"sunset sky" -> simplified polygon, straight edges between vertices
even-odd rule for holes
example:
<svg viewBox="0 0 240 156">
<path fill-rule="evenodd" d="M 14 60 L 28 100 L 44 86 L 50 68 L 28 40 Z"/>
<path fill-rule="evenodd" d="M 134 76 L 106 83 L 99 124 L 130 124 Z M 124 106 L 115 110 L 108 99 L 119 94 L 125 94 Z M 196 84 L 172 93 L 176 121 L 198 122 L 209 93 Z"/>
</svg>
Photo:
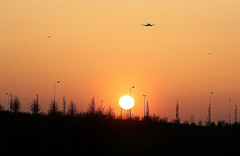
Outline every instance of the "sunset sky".
<svg viewBox="0 0 240 156">
<path fill-rule="evenodd" d="M 7 91 L 18 96 L 22 104 L 22 111 L 30 112 L 29 107 L 38 92 L 42 110 L 47 113 L 51 100 L 53 100 L 54 82 L 61 81 L 56 87 L 56 98 L 61 111 L 62 97 L 65 95 L 68 103 L 72 100 L 76 103 L 79 111 L 86 111 L 91 98 L 95 96 L 97 104 L 102 100 L 105 107 L 112 106 L 118 116 L 120 113 L 120 108 L 118 102 L 120 97 L 128 94 L 131 86 L 136 86 L 132 91 L 132 95 L 135 100 L 135 105 L 132 110 L 133 115 L 143 116 L 143 94 L 147 95 L 146 99 L 149 103 L 150 109 L 150 114 L 156 114 L 171 119 L 175 119 L 176 102 L 179 101 L 181 120 L 189 120 L 193 114 L 195 121 L 201 120 L 205 121 L 207 117 L 210 91 L 214 92 L 212 99 L 212 117 L 213 121 L 225 120 L 228 112 L 228 98 L 232 99 L 231 111 L 233 120 L 234 105 L 240 105 L 240 0 L 235 0 L 107 0 L 0 0 L 0 102 L 7 109 Z M 153 27 L 142 27 L 147 21 L 157 25 Z"/>
</svg>

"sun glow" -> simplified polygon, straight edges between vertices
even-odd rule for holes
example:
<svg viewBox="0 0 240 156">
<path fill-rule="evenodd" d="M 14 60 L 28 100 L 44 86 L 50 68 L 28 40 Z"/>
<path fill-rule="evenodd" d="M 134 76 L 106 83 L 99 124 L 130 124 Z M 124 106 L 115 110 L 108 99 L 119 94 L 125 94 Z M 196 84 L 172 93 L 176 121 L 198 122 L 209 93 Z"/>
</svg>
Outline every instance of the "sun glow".
<svg viewBox="0 0 240 156">
<path fill-rule="evenodd" d="M 124 96 L 120 98 L 119 103 L 120 107 L 127 110 L 127 109 L 131 109 L 134 105 L 134 99 L 130 96 L 126 95 L 128 96 Z"/>
</svg>

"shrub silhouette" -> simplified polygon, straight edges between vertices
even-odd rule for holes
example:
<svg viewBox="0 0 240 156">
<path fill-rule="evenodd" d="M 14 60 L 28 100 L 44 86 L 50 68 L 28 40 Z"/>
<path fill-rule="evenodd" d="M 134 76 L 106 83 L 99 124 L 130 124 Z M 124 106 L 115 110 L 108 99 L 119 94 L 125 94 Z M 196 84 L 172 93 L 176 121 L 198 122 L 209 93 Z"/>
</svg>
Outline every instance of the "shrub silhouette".
<svg viewBox="0 0 240 156">
<path fill-rule="evenodd" d="M 156 121 L 158 118 L 159 122 L 163 123 L 167 123 L 168 121 L 168 119 L 165 115 L 164 117 L 159 119 L 159 117 L 157 116 L 155 116 L 156 120 L 155 118 Z M 154 119 L 154 118 L 153 117 L 153 119 Z"/>
<path fill-rule="evenodd" d="M 196 125 L 194 120 L 194 116 L 192 114 L 190 117 L 190 124 L 192 125 Z"/>
<path fill-rule="evenodd" d="M 198 120 L 198 126 L 203 126 L 203 123 L 201 119 L 199 122 Z"/>
<path fill-rule="evenodd" d="M 219 122 L 218 120 L 217 127 L 223 128 L 222 127 L 226 126 L 226 122 L 224 120 L 220 120 Z"/>
</svg>

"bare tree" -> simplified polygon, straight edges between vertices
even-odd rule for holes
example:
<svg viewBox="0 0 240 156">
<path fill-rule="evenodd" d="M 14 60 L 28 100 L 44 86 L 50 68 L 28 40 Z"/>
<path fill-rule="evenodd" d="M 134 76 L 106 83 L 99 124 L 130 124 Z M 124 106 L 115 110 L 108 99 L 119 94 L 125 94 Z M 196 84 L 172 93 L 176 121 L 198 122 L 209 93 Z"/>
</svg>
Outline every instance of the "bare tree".
<svg viewBox="0 0 240 156">
<path fill-rule="evenodd" d="M 15 96 L 12 104 L 12 110 L 14 113 L 18 113 L 20 111 L 21 105 L 19 98 L 17 96 Z M 11 98 L 12 99 L 12 98 Z M 11 101 L 12 101 L 12 100 Z"/>
<path fill-rule="evenodd" d="M 70 104 L 68 111 L 68 114 L 73 117 L 77 111 L 77 107 L 73 101 L 71 101 Z"/>
<path fill-rule="evenodd" d="M 66 100 L 65 96 L 62 98 L 63 102 L 62 100 L 63 108 L 63 116 L 67 115 L 66 114 Z"/>
<path fill-rule="evenodd" d="M 88 113 L 94 115 L 95 113 L 96 105 L 94 95 L 93 97 L 90 104 L 89 103 Z"/>
<path fill-rule="evenodd" d="M 226 126 L 226 122 L 224 120 L 220 120 L 219 122 L 218 120 L 217 126 L 222 128 L 222 127 Z"/>
<path fill-rule="evenodd" d="M 163 123 L 167 123 L 168 122 L 168 118 L 165 116 L 162 118 L 157 117 L 159 116 L 155 116 L 157 122 L 158 121 Z M 154 115 L 153 118 L 154 120 Z M 158 119 L 157 120 L 157 118 L 158 118 Z"/>
<path fill-rule="evenodd" d="M 189 125 L 189 121 L 187 120 L 186 119 L 183 123 L 183 124 L 188 125 Z"/>
<path fill-rule="evenodd" d="M 48 113 L 49 115 L 53 115 L 57 113 L 58 111 L 58 107 L 57 103 L 53 100 L 50 105 L 50 107 Z"/>
<path fill-rule="evenodd" d="M 115 117 L 115 113 L 112 107 L 110 105 L 106 111 L 106 116 L 110 119 L 114 119 Z"/>
<path fill-rule="evenodd" d="M 34 99 L 31 105 L 30 109 L 33 115 L 35 115 L 39 114 L 40 110 L 41 110 L 38 97 L 38 93 L 36 96 L 36 99 Z"/>
</svg>

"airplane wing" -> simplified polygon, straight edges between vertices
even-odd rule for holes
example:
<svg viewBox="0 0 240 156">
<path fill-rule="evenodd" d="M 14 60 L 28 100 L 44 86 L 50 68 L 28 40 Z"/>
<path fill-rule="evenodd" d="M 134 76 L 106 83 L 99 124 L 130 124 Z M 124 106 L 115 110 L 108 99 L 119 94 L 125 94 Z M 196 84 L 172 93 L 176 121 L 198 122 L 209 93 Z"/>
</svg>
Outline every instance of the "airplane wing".
<svg viewBox="0 0 240 156">
<path fill-rule="evenodd" d="M 147 26 L 145 24 L 141 24 L 143 26 Z"/>
</svg>

